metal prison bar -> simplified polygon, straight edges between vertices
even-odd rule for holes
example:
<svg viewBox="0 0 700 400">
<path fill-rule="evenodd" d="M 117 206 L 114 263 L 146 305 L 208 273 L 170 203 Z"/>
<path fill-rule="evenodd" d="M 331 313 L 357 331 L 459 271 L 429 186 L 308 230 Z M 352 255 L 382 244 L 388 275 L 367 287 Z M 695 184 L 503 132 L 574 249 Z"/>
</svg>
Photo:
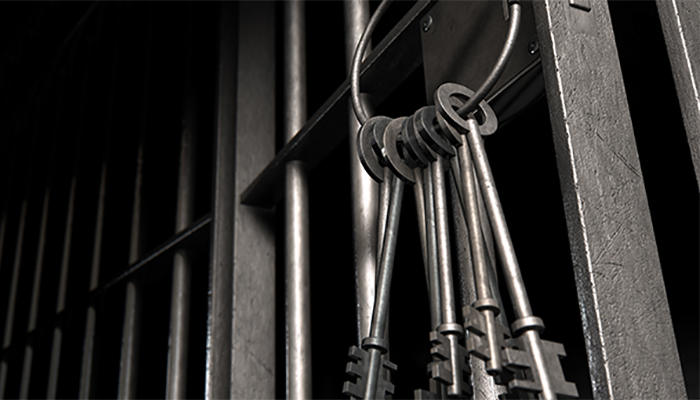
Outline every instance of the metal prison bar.
<svg viewBox="0 0 700 400">
<path fill-rule="evenodd" d="M 382 216 L 377 209 L 389 201 L 359 165 L 354 145 L 359 126 L 349 104 L 349 66 L 356 43 L 376 3 L 352 2 L 93 3 L 3 3 L 0 80 L 4 95 L 0 112 L 0 328 L 0 398 L 205 398 L 341 397 L 346 349 L 369 335 Z M 537 35 L 529 51 L 540 58 L 546 96 L 484 141 L 534 310 L 547 321 L 547 337 L 565 343 L 568 355 L 563 369 L 583 398 L 697 398 L 698 392 L 697 254 L 700 108 L 698 83 L 700 4 L 671 0 L 638 3 L 571 0 L 521 2 L 534 16 Z M 405 116 L 426 104 L 421 36 L 436 1 L 394 2 L 379 25 L 361 68 L 361 86 L 369 105 L 382 115 Z M 426 382 L 428 299 L 423 269 L 412 269 L 421 247 L 416 223 L 404 204 L 393 276 L 389 339 L 396 398 L 411 396 L 417 381 Z M 467 238 L 464 214 L 452 208 L 458 238 Z M 469 270 L 468 248 L 456 245 L 457 266 Z M 459 189 L 450 181 L 447 193 L 457 198 Z M 288 250 L 301 249 L 294 264 Z M 307 206 L 294 205 L 306 196 Z"/>
</svg>

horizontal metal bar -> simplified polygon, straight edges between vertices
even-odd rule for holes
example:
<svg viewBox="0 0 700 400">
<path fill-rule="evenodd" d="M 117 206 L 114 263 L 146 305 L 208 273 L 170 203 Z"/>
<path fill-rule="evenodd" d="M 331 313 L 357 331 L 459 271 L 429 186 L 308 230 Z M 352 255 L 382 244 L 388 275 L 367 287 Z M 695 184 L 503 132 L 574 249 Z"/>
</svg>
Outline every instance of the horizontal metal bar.
<svg viewBox="0 0 700 400">
<path fill-rule="evenodd" d="M 93 302 L 107 291 L 131 278 L 136 274 L 146 272 L 149 266 L 157 265 L 154 261 L 182 249 L 187 249 L 198 247 L 198 243 L 208 240 L 209 230 L 212 219 L 209 213 L 194 222 L 186 229 L 175 235 L 133 264 L 124 272 L 116 276 L 100 287 L 90 292 L 83 302 L 78 303 L 59 312 L 52 319 L 40 321 L 35 330 L 25 336 L 24 339 L 11 344 L 0 352 L 0 359 L 5 358 L 14 348 L 23 347 L 35 336 L 39 335 L 47 329 L 52 329 L 59 324 L 73 310 L 84 307 Z M 164 273 L 170 270 L 164 263 L 162 267 Z"/>
<path fill-rule="evenodd" d="M 288 161 L 303 160 L 311 170 L 345 139 L 347 131 L 344 115 L 348 111 L 347 104 L 349 96 L 349 79 L 346 79 L 340 86 L 266 167 L 241 195 L 241 202 L 246 205 L 265 207 L 271 207 L 281 200 L 284 190 L 285 167 Z M 378 104 L 386 98 L 417 68 L 422 64 L 419 23 L 422 16 L 434 3 L 428 0 L 420 0 L 387 35 L 364 61 L 361 70 L 362 88 L 373 96 L 374 101 Z"/>
<path fill-rule="evenodd" d="M 114 286 L 129 278 L 157 259 L 180 249 L 187 247 L 191 247 L 191 244 L 200 238 L 209 233 L 209 226 L 212 221 L 211 215 L 207 214 L 194 222 L 186 229 L 170 238 L 161 245 L 132 265 L 125 271 L 91 293 L 89 297 L 97 296 Z"/>
</svg>

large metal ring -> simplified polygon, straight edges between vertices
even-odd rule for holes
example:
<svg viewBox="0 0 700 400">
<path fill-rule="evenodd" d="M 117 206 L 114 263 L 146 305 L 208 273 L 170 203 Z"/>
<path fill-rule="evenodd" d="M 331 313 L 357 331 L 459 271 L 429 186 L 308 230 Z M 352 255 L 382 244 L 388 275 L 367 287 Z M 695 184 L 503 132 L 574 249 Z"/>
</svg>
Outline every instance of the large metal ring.
<svg viewBox="0 0 700 400">
<path fill-rule="evenodd" d="M 437 112 L 454 128 L 461 134 L 466 134 L 469 130 L 465 119 L 461 117 L 453 107 L 451 98 L 456 98 L 465 102 L 474 95 L 473 91 L 461 85 L 453 83 L 443 83 L 436 91 L 434 95 L 434 100 Z M 481 101 L 474 112 L 476 118 L 479 123 L 481 136 L 486 136 L 492 134 L 497 130 L 498 122 L 495 113 L 485 101 Z"/>
<path fill-rule="evenodd" d="M 416 131 L 429 147 L 438 154 L 443 157 L 451 157 L 455 155 L 454 146 L 435 129 L 434 124 L 436 120 L 436 112 L 434 106 L 427 106 L 420 109 L 416 112 L 413 120 Z"/>
<path fill-rule="evenodd" d="M 385 130 L 383 139 L 384 141 L 384 148 L 389 165 L 388 166 L 395 175 L 404 181 L 411 184 L 415 182 L 414 171 L 404 160 L 404 155 L 402 153 L 406 146 L 401 135 L 402 131 L 402 127 L 405 123 L 406 117 L 402 117 L 394 120 L 388 124 Z M 403 149 L 399 149 L 401 145 Z"/>
<path fill-rule="evenodd" d="M 373 132 L 375 125 L 385 117 L 373 117 L 364 123 L 358 132 L 356 145 L 360 161 L 367 173 L 377 182 L 382 182 L 384 178 L 384 169 L 380 163 L 379 158 L 373 145 L 374 139 Z"/>
</svg>

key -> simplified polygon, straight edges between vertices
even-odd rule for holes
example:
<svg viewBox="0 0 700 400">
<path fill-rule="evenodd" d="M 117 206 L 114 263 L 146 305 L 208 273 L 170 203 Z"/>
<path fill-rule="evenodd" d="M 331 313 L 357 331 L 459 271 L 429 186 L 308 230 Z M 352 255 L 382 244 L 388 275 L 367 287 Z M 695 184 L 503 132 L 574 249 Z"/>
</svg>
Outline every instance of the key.
<svg viewBox="0 0 700 400">
<path fill-rule="evenodd" d="M 389 196 L 385 233 L 378 239 L 383 243 L 377 276 L 377 284 L 370 336 L 363 339 L 361 349 L 355 346 L 350 347 L 350 356 L 352 360 L 346 367 L 346 372 L 355 377 L 355 382 L 345 382 L 343 389 L 344 394 L 357 398 L 372 399 L 377 398 L 382 399 L 393 393 L 394 387 L 384 376 L 383 370 L 387 371 L 396 370 L 396 365 L 381 358 L 387 351 L 385 338 L 389 300 L 389 295 L 398 226 L 404 183 L 398 179 L 390 179 L 391 184 Z M 384 184 L 384 165 L 386 161 L 383 150 L 377 139 L 392 121 L 385 117 L 373 117 L 362 126 L 357 141 L 358 151 L 362 164 L 370 175 Z"/>
<path fill-rule="evenodd" d="M 529 360 L 529 367 L 534 377 L 532 381 L 516 380 L 512 388 L 535 391 L 544 399 L 554 399 L 561 390 L 572 394 L 575 390 L 575 385 L 571 390 L 571 384 L 565 381 L 558 358 L 553 356 L 559 349 L 552 350 L 555 346 L 547 344 L 539 338 L 544 326 L 541 319 L 533 316 L 522 277 L 488 161 L 481 135 L 494 133 L 498 124 L 488 115 L 490 107 L 479 107 L 479 111 L 471 114 L 464 119 L 453 109 L 450 97 L 466 101 L 473 94 L 470 90 L 455 84 L 443 84 L 437 90 L 435 96 L 436 104 L 441 115 L 457 132 L 466 136 L 470 154 L 473 158 L 482 192 L 484 196 L 487 210 L 493 227 L 502 267 L 517 319 L 510 327 L 521 351 L 527 352 L 528 356 L 505 349 L 503 354 L 509 357 L 506 362 L 512 367 L 516 361 L 525 364 Z"/>
<path fill-rule="evenodd" d="M 444 158 L 454 155 L 453 146 L 437 133 L 433 127 L 435 116 L 434 106 L 422 107 L 415 113 L 413 119 L 413 129 L 407 129 L 407 140 L 412 153 L 430 163 L 425 170 L 426 217 L 427 225 L 426 231 L 429 256 L 437 260 L 438 280 L 439 284 L 436 289 L 440 295 L 441 315 L 440 324 L 430 336 L 434 345 L 431 351 L 435 360 L 430 366 L 432 379 L 440 381 L 446 388 L 447 396 L 470 396 L 472 392 L 470 382 L 464 377 L 470 375 L 471 371 L 468 364 L 466 349 L 458 343 L 463 335 L 462 326 L 456 323 L 456 317 L 449 238 L 449 226 L 447 214 L 447 203 L 445 181 Z"/>
<path fill-rule="evenodd" d="M 368 352 L 356 346 L 350 347 L 349 357 L 353 360 L 346 365 L 346 373 L 356 378 L 356 383 L 346 381 L 343 386 L 343 394 L 359 399 L 363 398 L 365 394 L 365 389 L 370 357 Z M 394 385 L 386 379 L 379 377 L 377 384 L 377 389 L 375 392 L 381 394 L 375 398 L 386 398 L 387 395 L 394 393 Z M 397 366 L 387 360 L 383 360 L 382 368 L 392 371 L 396 371 Z"/>
<path fill-rule="evenodd" d="M 487 267 L 485 243 L 482 236 L 476 190 L 471 157 L 466 139 L 459 129 L 455 129 L 446 123 L 445 119 L 442 115 L 437 121 L 453 144 L 459 138 L 458 156 L 460 169 L 463 208 L 467 223 L 474 267 L 474 276 L 477 295 L 477 301 L 471 306 L 463 307 L 463 314 L 466 328 L 472 327 L 471 331 L 477 335 L 472 342 L 470 352 L 486 361 L 486 371 L 491 375 L 497 375 L 502 371 L 500 349 L 506 344 L 495 319 L 500 312 L 498 303 L 492 296 Z M 497 123 L 495 115 L 492 110 L 484 101 L 479 106 L 479 111 L 485 119 L 481 125 L 486 127 L 492 134 L 497 128 Z M 436 91 L 435 103 L 441 114 L 447 114 L 441 107 L 447 106 L 452 108 L 454 103 L 443 104 Z M 473 91 L 463 89 L 465 96 L 473 96 Z M 475 310 L 479 310 L 483 317 L 478 319 Z M 482 341 L 477 339 L 482 336 L 486 339 Z M 478 341 L 479 348 L 474 347 Z M 456 132 L 460 137 L 455 137 Z"/>
<path fill-rule="evenodd" d="M 419 230 L 421 237 L 423 258 L 428 286 L 428 290 L 431 297 L 431 322 L 433 327 L 438 327 L 441 311 L 439 293 L 436 285 L 438 285 L 437 262 L 432 263 L 431 257 L 428 253 L 428 240 L 426 230 L 429 218 L 427 210 L 432 208 L 426 206 L 428 199 L 424 196 L 426 186 L 423 168 L 428 165 L 425 158 L 421 159 L 411 157 L 407 140 L 409 130 L 412 126 L 411 122 L 412 117 L 402 118 L 400 124 L 396 121 L 388 126 L 385 132 L 385 149 L 389 166 L 398 178 L 410 183 L 415 183 L 414 188 L 419 216 Z"/>
<path fill-rule="evenodd" d="M 431 309 L 431 324 L 434 329 L 440 325 L 442 318 L 437 255 L 436 251 L 427 251 L 428 248 L 435 249 L 435 235 L 431 234 L 435 231 L 426 227 L 434 225 L 434 208 L 432 204 L 432 196 L 423 196 L 423 193 L 432 193 L 432 179 L 426 168 L 429 161 L 424 155 L 419 156 L 415 149 L 420 150 L 415 141 L 414 148 L 409 148 L 408 138 L 414 133 L 413 128 L 412 117 L 407 117 L 402 122 L 400 128 L 398 124 L 389 126 L 385 133 L 385 147 L 390 166 L 399 178 L 407 182 L 415 182 L 414 189 L 421 194 L 421 198 L 416 198 L 420 214 L 422 205 L 424 214 L 424 224 L 420 225 L 422 238 L 426 241 L 423 251 L 424 263 L 427 270 Z M 432 398 L 442 398 L 445 391 L 440 381 L 431 379 L 431 391 L 419 390 L 414 391 L 415 397 L 425 399 Z M 438 360 L 438 364 L 444 362 L 444 360 Z M 433 365 L 429 365 L 429 374 Z"/>
</svg>

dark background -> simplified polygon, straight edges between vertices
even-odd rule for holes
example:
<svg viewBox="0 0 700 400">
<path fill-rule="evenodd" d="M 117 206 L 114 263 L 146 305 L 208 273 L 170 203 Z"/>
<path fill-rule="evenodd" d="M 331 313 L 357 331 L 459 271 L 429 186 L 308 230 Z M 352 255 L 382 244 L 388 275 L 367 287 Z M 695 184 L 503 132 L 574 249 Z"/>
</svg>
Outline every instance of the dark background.
<svg viewBox="0 0 700 400">
<path fill-rule="evenodd" d="M 6 398 L 18 397 L 24 346 L 30 342 L 35 348 L 31 397 L 43 397 L 54 323 L 64 328 L 59 397 L 76 398 L 87 303 L 92 301 L 106 318 L 98 318 L 96 398 L 116 397 L 124 287 L 118 284 L 100 296 L 87 297 L 97 199 L 102 161 L 107 160 L 106 208 L 100 284 L 107 284 L 127 267 L 136 155 L 139 141 L 143 141 L 144 181 L 141 254 L 146 254 L 173 235 L 179 139 L 186 81 L 194 82 L 200 115 L 198 143 L 196 217 L 203 217 L 211 210 L 211 140 L 214 128 L 218 3 L 0 3 L 0 205 L 8 214 L 0 271 L 0 323 L 4 324 L 22 200 L 27 198 L 27 218 L 12 346 L 1 354 L 11 365 Z M 610 10 L 688 395 L 698 399 L 698 242 L 698 191 L 655 2 L 610 1 Z M 562 362 L 567 379 L 575 381 L 582 398 L 592 397 L 546 100 L 542 98 L 485 142 L 535 315 L 546 321 L 545 339 L 564 343 L 569 356 Z M 348 347 L 355 343 L 353 258 L 351 230 L 348 143 L 344 142 L 310 175 L 313 377 L 315 398 L 340 398 Z M 422 270 L 413 199 L 408 190 L 404 200 L 391 302 L 391 358 L 400 368 L 391 378 L 397 387 L 395 398 L 411 398 L 413 389 L 428 387 L 425 366 L 429 359 L 427 294 Z M 342 2 L 307 2 L 308 115 L 312 115 L 346 78 Z M 164 397 L 169 313 L 171 259 L 165 257 L 143 279 L 146 289 L 138 398 Z M 203 397 L 208 277 L 208 246 L 203 242 L 198 253 L 193 288 L 188 397 Z M 44 272 L 41 286 L 39 328 L 30 336 L 25 331 L 44 187 L 51 189 Z M 70 176 L 77 175 L 77 198 L 69 280 L 68 310 L 56 319 L 54 314 Z M 426 104 L 423 73 L 420 67 L 376 112 L 393 117 L 411 114 Z M 414 3 L 402 0 L 393 4 L 374 34 L 376 44 Z M 284 338 L 283 266 L 278 256 L 278 338 Z M 284 397 L 284 342 L 278 339 L 277 396 Z M 275 28 L 281 44 L 281 3 Z M 282 127 L 281 105 L 273 115 Z M 283 68 L 281 48 L 278 44 L 278 67 Z"/>
</svg>

